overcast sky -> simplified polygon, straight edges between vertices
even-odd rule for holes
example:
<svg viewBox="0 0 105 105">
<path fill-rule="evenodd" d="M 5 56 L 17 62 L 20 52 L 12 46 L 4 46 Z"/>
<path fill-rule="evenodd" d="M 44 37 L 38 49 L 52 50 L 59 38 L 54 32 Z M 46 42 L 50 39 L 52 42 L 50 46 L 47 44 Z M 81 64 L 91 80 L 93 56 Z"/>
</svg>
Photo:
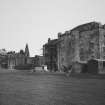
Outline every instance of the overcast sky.
<svg viewBox="0 0 105 105">
<path fill-rule="evenodd" d="M 4 48 L 8 51 L 9 50 L 13 50 L 18 51 L 25 48 L 26 43 L 28 43 L 31 56 L 38 54 L 40 55 L 42 51 L 41 51 L 43 44 L 45 44 L 50 36 L 51 39 L 57 38 L 57 33 L 60 32 L 64 33 L 64 32 L 73 28 L 77 26 L 78 25 L 93 21 L 101 22 L 103 25 L 105 22 L 105 0 L 0 0 L 0 49 Z"/>
</svg>

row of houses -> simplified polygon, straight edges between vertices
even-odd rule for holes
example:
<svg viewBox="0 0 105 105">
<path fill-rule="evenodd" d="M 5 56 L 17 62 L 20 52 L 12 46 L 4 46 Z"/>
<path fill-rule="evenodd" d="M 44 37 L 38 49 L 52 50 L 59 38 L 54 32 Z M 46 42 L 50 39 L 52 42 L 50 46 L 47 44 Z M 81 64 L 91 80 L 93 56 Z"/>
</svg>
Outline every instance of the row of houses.
<svg viewBox="0 0 105 105">
<path fill-rule="evenodd" d="M 64 33 L 58 33 L 58 38 L 52 40 L 49 38 L 47 43 L 43 45 L 43 54 L 45 62 L 45 63 L 48 67 L 49 70 L 54 71 L 62 71 L 63 66 L 68 67 L 72 65 L 73 69 L 74 67 L 76 72 L 81 72 L 82 67 L 83 69 L 83 64 L 87 64 L 91 59 L 96 60 L 97 64 L 95 63 L 93 63 L 93 69 L 97 69 L 94 67 L 98 67 L 97 70 L 98 74 L 99 73 L 105 72 L 103 63 L 105 59 L 105 25 L 103 25 L 97 22 L 91 22 L 89 23 L 85 23 L 87 24 L 80 25 L 74 28 L 69 31 L 67 31 Z M 89 63 L 91 66 L 92 67 L 91 63 Z M 96 66 L 97 65 L 99 66 Z M 77 68 L 79 69 L 76 69 Z"/>
</svg>

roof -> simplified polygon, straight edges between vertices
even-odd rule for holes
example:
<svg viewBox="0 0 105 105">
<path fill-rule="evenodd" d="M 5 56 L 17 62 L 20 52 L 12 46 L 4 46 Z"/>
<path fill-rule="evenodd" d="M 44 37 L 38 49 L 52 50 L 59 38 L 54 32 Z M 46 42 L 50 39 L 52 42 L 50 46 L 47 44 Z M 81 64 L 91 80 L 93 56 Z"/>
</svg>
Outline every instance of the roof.
<svg viewBox="0 0 105 105">
<path fill-rule="evenodd" d="M 84 24 L 83 24 L 76 27 L 71 30 L 71 32 L 75 30 L 80 31 L 78 32 L 86 31 L 94 29 L 98 29 L 100 25 L 100 23 L 98 22 L 92 22 Z"/>
<path fill-rule="evenodd" d="M 56 44 L 58 40 L 59 39 L 53 39 L 55 40 L 50 40 L 49 42 L 45 44 L 45 46 L 52 45 L 56 45 Z"/>
</svg>

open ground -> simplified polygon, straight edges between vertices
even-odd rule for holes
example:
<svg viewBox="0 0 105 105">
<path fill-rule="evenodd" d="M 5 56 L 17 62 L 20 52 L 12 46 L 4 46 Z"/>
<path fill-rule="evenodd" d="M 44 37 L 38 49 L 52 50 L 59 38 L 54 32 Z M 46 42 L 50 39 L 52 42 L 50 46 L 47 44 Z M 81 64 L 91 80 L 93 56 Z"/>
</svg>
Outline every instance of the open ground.
<svg viewBox="0 0 105 105">
<path fill-rule="evenodd" d="M 105 75 L 98 75 L 80 74 L 73 74 L 69 77 L 65 76 L 65 74 L 63 73 L 42 73 L 36 72 L 38 73 L 32 72 L 22 71 L 0 70 L 0 105 L 105 105 Z"/>
</svg>

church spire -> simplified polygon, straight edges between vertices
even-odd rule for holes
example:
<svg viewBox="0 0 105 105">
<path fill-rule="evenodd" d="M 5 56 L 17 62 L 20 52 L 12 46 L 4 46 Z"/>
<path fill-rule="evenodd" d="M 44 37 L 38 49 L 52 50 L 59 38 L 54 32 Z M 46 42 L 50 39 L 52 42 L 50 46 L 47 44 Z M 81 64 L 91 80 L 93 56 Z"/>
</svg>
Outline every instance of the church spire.
<svg viewBox="0 0 105 105">
<path fill-rule="evenodd" d="M 30 56 L 29 51 L 28 44 L 26 44 L 25 51 L 25 56 L 29 57 Z"/>
</svg>

